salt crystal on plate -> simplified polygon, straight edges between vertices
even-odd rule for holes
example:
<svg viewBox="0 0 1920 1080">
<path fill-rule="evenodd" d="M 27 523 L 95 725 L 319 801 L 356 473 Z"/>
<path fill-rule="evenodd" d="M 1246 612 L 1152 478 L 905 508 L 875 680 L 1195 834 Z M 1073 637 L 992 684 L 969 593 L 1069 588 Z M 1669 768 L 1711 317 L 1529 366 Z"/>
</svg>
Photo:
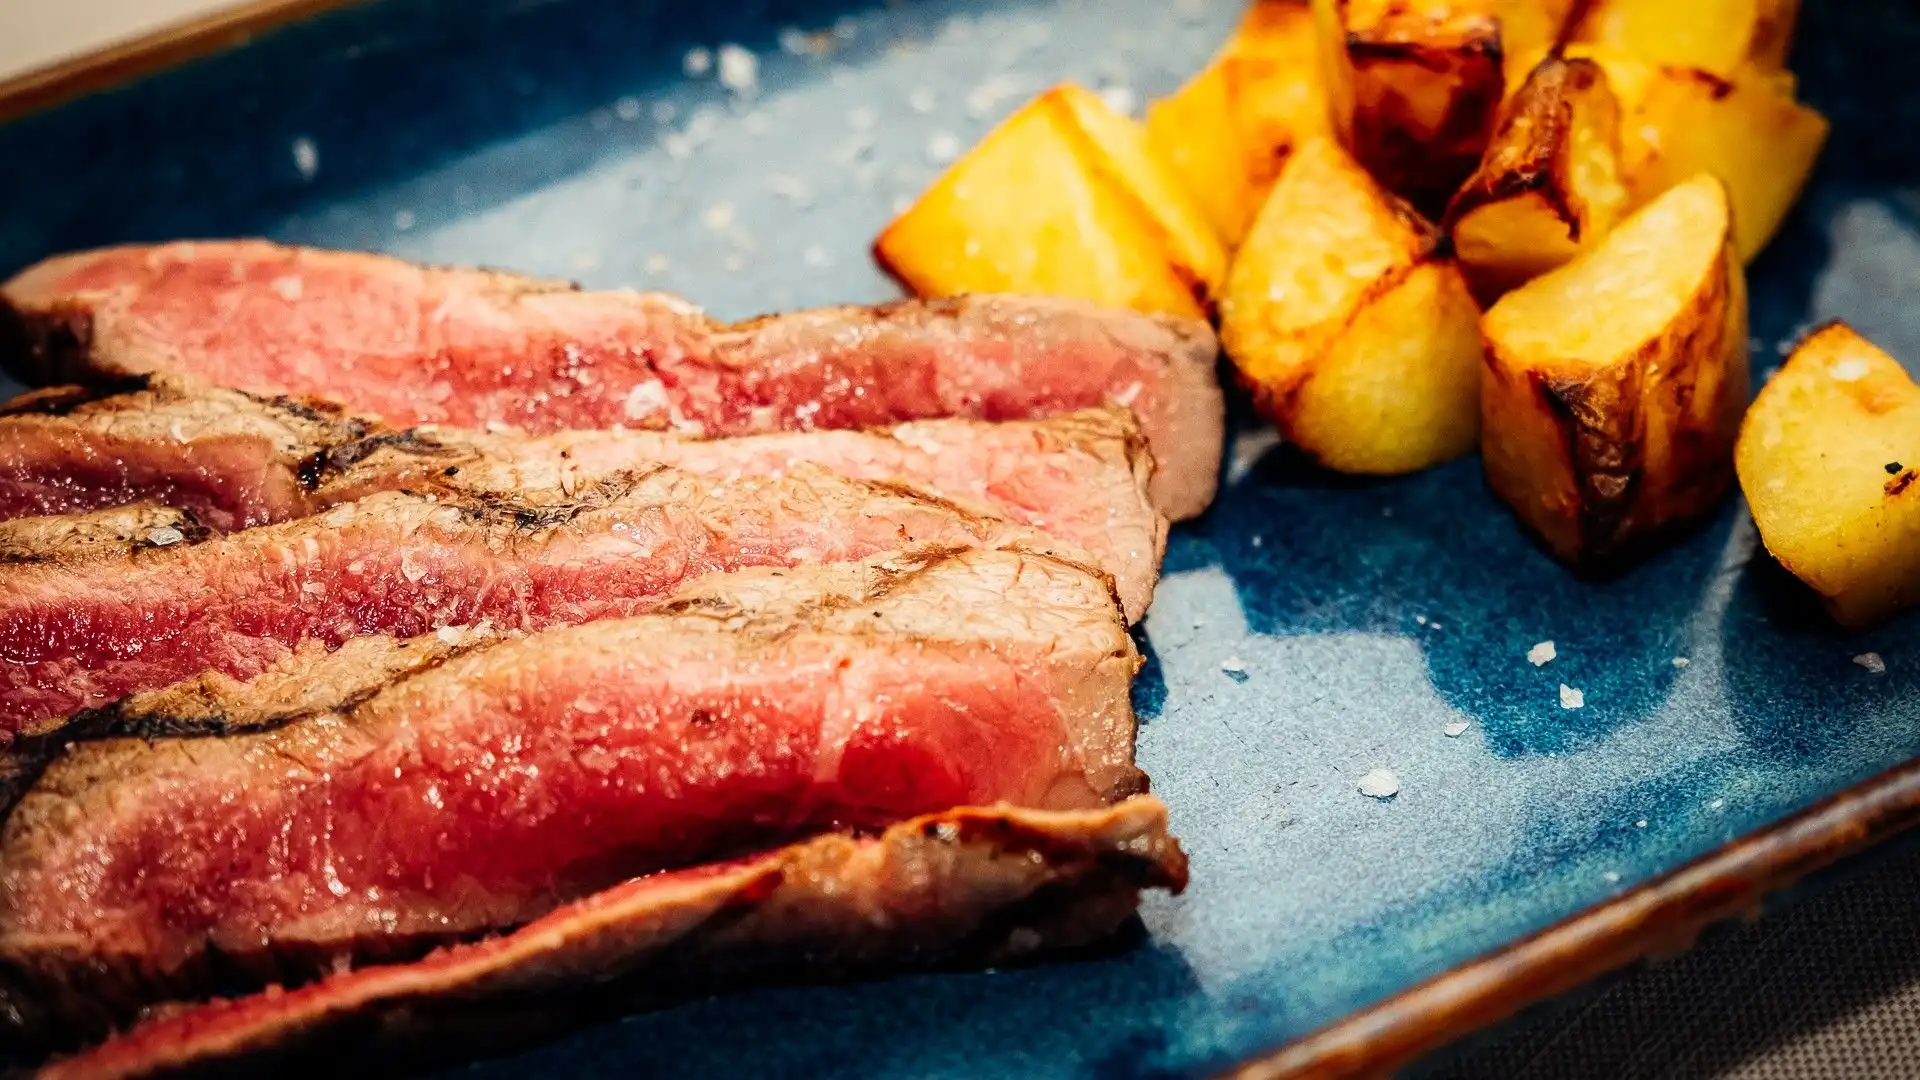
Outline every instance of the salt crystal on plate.
<svg viewBox="0 0 1920 1080">
<path fill-rule="evenodd" d="M 624 122 L 633 122 L 638 120 L 642 114 L 641 105 L 638 99 L 627 95 L 616 100 L 613 107 L 613 111 L 616 118 Z"/>
<path fill-rule="evenodd" d="M 303 135 L 292 140 L 291 151 L 295 166 L 302 178 L 311 181 L 317 174 L 319 163 L 317 144 L 310 138 Z"/>
<path fill-rule="evenodd" d="M 1428 618 L 1424 615 L 1415 615 L 1415 621 L 1418 625 L 1425 626 L 1428 624 Z"/>
<path fill-rule="evenodd" d="M 1104 103 L 1112 110 L 1122 115 L 1131 116 L 1137 107 L 1137 96 L 1130 86 L 1116 85 L 1102 89 L 1099 94 Z"/>
<path fill-rule="evenodd" d="M 1557 659 L 1557 649 L 1554 641 L 1548 640 L 1537 643 L 1527 651 L 1526 657 L 1535 667 L 1541 667 Z"/>
<path fill-rule="evenodd" d="M 1602 877 L 1610 884 L 1617 884 L 1621 879 L 1621 874 L 1616 871 L 1605 871 Z"/>
<path fill-rule="evenodd" d="M 722 231 L 731 226 L 734 220 L 734 210 L 730 203 L 720 202 L 709 207 L 702 213 L 702 221 L 709 228 L 716 231 Z"/>
<path fill-rule="evenodd" d="M 1635 828 L 1646 828 L 1648 825 L 1648 820 L 1643 818 L 1644 819 L 1638 819 L 1635 823 Z"/>
<path fill-rule="evenodd" d="M 948 164 L 958 157 L 962 149 L 962 143 L 956 135 L 943 131 L 936 133 L 929 138 L 926 149 L 926 156 L 931 163 L 938 165 Z"/>
<path fill-rule="evenodd" d="M 1561 704 L 1564 709 L 1571 710 L 1583 708 L 1585 704 L 1585 699 L 1583 690 L 1573 688 L 1565 684 L 1561 684 L 1559 691 Z"/>
<path fill-rule="evenodd" d="M 1449 723 L 1445 726 L 1444 731 L 1445 735 L 1450 738 L 1456 738 L 1464 734 L 1468 729 L 1470 725 L 1466 722 L 1457 721 Z"/>
<path fill-rule="evenodd" d="M 1363 775 L 1358 782 L 1359 791 L 1366 796 L 1377 799 L 1385 799 L 1395 796 L 1400 789 L 1400 781 L 1395 773 L 1387 769 L 1374 769 Z"/>
<path fill-rule="evenodd" d="M 1690 659 L 1686 657 L 1675 657 L 1671 662 L 1673 667 L 1678 668 L 1684 668 L 1690 665 Z"/>
<path fill-rule="evenodd" d="M 758 92 L 758 60 L 754 53 L 740 45 L 729 43 L 721 46 L 718 53 L 718 78 L 722 85 L 735 94 L 742 96 L 752 96 Z"/>
<path fill-rule="evenodd" d="M 713 57 L 711 51 L 703 47 L 695 47 L 687 51 L 683 58 L 683 73 L 690 77 L 700 77 L 705 75 L 712 69 Z"/>
<path fill-rule="evenodd" d="M 1246 667 L 1244 663 L 1236 654 L 1221 661 L 1219 666 L 1222 671 L 1231 674 L 1242 674 L 1246 672 Z"/>
<path fill-rule="evenodd" d="M 1887 669 L 1885 662 L 1882 656 L 1876 652 L 1868 652 L 1853 657 L 1853 663 L 1861 667 L 1871 674 L 1879 675 L 1885 673 Z"/>
</svg>

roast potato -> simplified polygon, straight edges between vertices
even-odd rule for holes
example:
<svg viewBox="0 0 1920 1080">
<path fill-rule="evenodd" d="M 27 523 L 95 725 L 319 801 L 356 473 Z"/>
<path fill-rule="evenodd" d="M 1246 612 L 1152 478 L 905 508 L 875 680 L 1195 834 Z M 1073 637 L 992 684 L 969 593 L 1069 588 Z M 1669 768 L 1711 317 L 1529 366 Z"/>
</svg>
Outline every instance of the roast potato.
<svg viewBox="0 0 1920 1080">
<path fill-rule="evenodd" d="M 1574 41 L 1604 46 L 1653 64 L 1703 70 L 1723 78 L 1733 78 L 1747 68 L 1780 69 L 1790 51 L 1800 0 L 1591 0 L 1570 37 Z"/>
<path fill-rule="evenodd" d="M 1481 353 L 1476 308 L 1456 263 L 1440 256 L 1437 230 L 1381 186 L 1333 140 L 1316 138 L 1292 154 L 1235 259 L 1221 303 L 1223 342 L 1260 408 L 1298 448 L 1328 468 L 1351 473 L 1392 474 L 1415 470 L 1471 452 L 1478 435 Z"/>
<path fill-rule="evenodd" d="M 1306 0 L 1257 0 L 1220 54 L 1173 96 L 1149 106 L 1146 123 L 1151 145 L 1184 181 L 1229 247 L 1240 242 L 1291 150 L 1308 139 L 1331 132 L 1330 108 L 1321 79 L 1313 15 Z"/>
<path fill-rule="evenodd" d="M 1714 505 L 1732 478 L 1732 450 L 1749 387 L 1745 277 L 1732 241 L 1731 211 L 1725 186 L 1704 173 L 1671 190 L 1619 225 L 1604 241 L 1571 261 L 1506 295 L 1482 320 L 1489 368 L 1483 387 L 1483 456 L 1490 484 L 1557 557 L 1579 570 L 1606 571 Z"/>
<path fill-rule="evenodd" d="M 1602 69 L 1591 60 L 1550 57 L 1541 63 L 1502 108 L 1501 120 L 1484 159 L 1449 207 L 1449 228 L 1459 258 L 1480 296 L 1495 296 L 1564 263 L 1605 236 L 1624 211 L 1628 195 L 1620 179 L 1619 111 Z"/>
<path fill-rule="evenodd" d="M 1020 292 L 1081 297 L 1110 305 L 1202 317 L 1225 274 L 1228 253 L 1210 221 L 1172 171 L 1150 149 L 1144 129 L 1083 88 L 1068 83 L 1046 91 L 1001 124 L 955 164 L 878 236 L 875 257 L 919 296 L 942 296 L 970 292 Z"/>
<path fill-rule="evenodd" d="M 1770 241 L 1800 195 L 1827 140 L 1830 124 L 1823 115 L 1794 100 L 1791 76 L 1749 69 L 1728 80 L 1699 69 L 1656 66 L 1611 51 L 1572 47 L 1569 55 L 1590 57 L 1604 68 L 1621 109 L 1622 169 L 1632 205 L 1639 206 L 1700 171 L 1713 173 L 1728 185 L 1733 205 L 1738 246 L 1744 259 L 1750 262 Z"/>
<path fill-rule="evenodd" d="M 1904 608 L 1920 604 L 1920 385 L 1893 359 L 1843 324 L 1833 324 L 1811 334 L 1760 393 L 1741 430 L 1736 453 L 1738 477 L 1765 546 L 1784 567 L 1812 587 L 1842 625 L 1865 629 Z"/>
<path fill-rule="evenodd" d="M 1504 91 L 1500 22 L 1493 14 L 1440 0 L 1367 0 L 1347 6 L 1343 17 L 1344 39 L 1325 60 L 1337 92 L 1329 96 L 1336 110 L 1350 105 L 1350 116 L 1335 116 L 1335 124 L 1354 156 L 1388 188 L 1436 218 L 1463 181 L 1474 171 L 1489 141 Z M 1316 0 L 1329 10 L 1338 8 L 1337 0 Z"/>
</svg>

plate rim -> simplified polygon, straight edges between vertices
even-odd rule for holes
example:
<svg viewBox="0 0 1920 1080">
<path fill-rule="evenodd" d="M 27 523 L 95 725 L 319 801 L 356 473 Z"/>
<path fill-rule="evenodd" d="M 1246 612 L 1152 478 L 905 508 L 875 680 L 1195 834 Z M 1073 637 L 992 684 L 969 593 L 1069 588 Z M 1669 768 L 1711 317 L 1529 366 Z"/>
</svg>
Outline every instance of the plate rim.
<svg viewBox="0 0 1920 1080">
<path fill-rule="evenodd" d="M 1301 1080 L 1375 1075 L 1399 1070 L 1457 1042 L 1646 959 L 1683 952 L 1706 930 L 1721 922 L 1762 914 L 1765 902 L 1816 874 L 1920 827 L 1920 756 L 1743 835 L 1681 866 L 1530 934 L 1504 944 L 1308 1033 L 1218 1071 L 1221 1080 Z M 248 44 L 258 36 L 342 8 L 372 4 L 379 0 L 242 0 L 219 10 L 106 45 L 0 80 L 0 126 Z"/>
</svg>

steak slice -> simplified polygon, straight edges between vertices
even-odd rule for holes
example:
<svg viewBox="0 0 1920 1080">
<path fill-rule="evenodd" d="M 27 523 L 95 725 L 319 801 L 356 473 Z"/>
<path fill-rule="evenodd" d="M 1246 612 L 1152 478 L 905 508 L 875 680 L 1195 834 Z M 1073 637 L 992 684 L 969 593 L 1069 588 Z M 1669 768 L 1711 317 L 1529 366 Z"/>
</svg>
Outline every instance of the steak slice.
<svg viewBox="0 0 1920 1080">
<path fill-rule="evenodd" d="M 187 509 L 221 531 L 282 522 L 381 490 L 449 490 L 505 495 L 530 489 L 583 490 L 635 466 L 658 462 L 710 477 L 777 474 L 796 462 L 810 462 L 855 479 L 901 482 L 1044 531 L 1090 554 L 1111 573 L 1130 618 L 1139 619 L 1150 601 L 1166 526 L 1146 497 L 1151 464 L 1131 414 L 1119 409 L 1089 410 L 1048 419 L 997 424 L 960 420 L 920 421 L 883 430 L 786 433 L 707 441 L 654 432 L 564 432 L 538 438 L 430 427 L 398 432 L 315 405 L 160 379 L 138 389 L 98 398 L 72 388 L 27 395 L 0 414 L 0 516 L 62 514 L 144 500 Z"/>
<path fill-rule="evenodd" d="M 785 566 L 859 559 L 921 543 L 1071 552 L 1043 534 L 930 500 L 885 483 L 852 481 L 803 465 L 775 477 L 715 480 L 657 465 L 576 493 L 525 491 L 511 497 L 383 492 L 293 522 L 111 558 L 82 557 L 7 566 L 0 579 L 0 736 L 39 729 L 63 716 L 212 670 L 243 680 L 261 672 L 310 638 L 332 647 L 366 633 L 411 638 L 444 627 L 481 623 L 528 631 L 639 613 L 699 575 L 755 565 Z"/>
<path fill-rule="evenodd" d="M 157 372 L 179 373 L 258 393 L 324 397 L 397 426 L 506 424 L 534 432 L 619 426 L 725 436 L 788 430 L 864 428 L 930 418 L 1021 419 L 1110 404 L 1133 409 L 1155 455 L 1154 501 L 1170 518 L 1189 518 L 1206 508 L 1216 488 L 1225 412 L 1215 372 L 1217 339 L 1203 322 L 1103 309 L 1072 300 L 997 296 L 822 309 L 724 326 L 674 297 L 625 291 L 584 292 L 566 284 L 489 271 L 427 268 L 372 254 L 284 247 L 260 241 L 220 241 L 102 249 L 49 259 L 0 286 L 0 361 L 35 382 L 83 382 Z"/>
<path fill-rule="evenodd" d="M 1007 809 L 950 811 L 902 823 L 871 839 L 825 836 L 754 858 L 630 881 L 569 905 L 511 934 L 448 948 L 412 964 L 362 968 L 295 990 L 215 1002 L 153 1019 L 78 1057 L 55 1062 L 41 1073 L 42 1080 L 120 1080 L 248 1069 L 257 1075 L 370 1068 L 380 1072 L 497 1049 L 610 1012 L 610 999 L 651 1006 L 748 980 L 820 981 L 902 969 L 1001 964 L 1105 941 L 1133 914 L 1143 888 L 1183 889 L 1187 866 L 1158 801 L 1143 795 L 1106 810 L 1054 813 Z"/>
<path fill-rule="evenodd" d="M 834 828 L 872 828 L 944 807 L 1002 802 L 1044 809 L 1084 809 L 1139 790 L 1129 685 L 1140 660 L 1102 580 L 1058 559 L 1018 552 L 926 550 L 867 562 L 718 576 L 681 593 L 659 613 L 500 641 L 453 643 L 445 654 L 374 689 L 337 669 L 308 681 L 337 688 L 333 707 L 264 731 L 210 738 L 80 740 L 48 767 L 0 830 L 0 1017 L 20 1040 L 102 1029 L 156 1000 L 201 997 L 218 988 L 309 978 L 354 961 L 416 956 L 430 945 L 520 924 L 621 879 Z M 288 678 L 267 693 L 286 702 Z"/>
</svg>

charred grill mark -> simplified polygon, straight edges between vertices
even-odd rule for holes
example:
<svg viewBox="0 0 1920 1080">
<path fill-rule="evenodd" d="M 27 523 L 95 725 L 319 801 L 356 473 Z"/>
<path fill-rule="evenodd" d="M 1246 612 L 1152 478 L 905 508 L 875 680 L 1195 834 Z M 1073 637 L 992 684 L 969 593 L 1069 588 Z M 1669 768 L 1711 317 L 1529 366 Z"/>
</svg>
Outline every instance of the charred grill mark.
<svg viewBox="0 0 1920 1080">
<path fill-rule="evenodd" d="M 346 437 L 357 439 L 365 436 L 369 426 L 364 421 L 347 415 L 345 409 L 337 404 L 313 399 L 297 399 L 285 395 L 263 396 L 243 392 L 244 396 L 266 407 L 286 413 L 302 421 L 329 425 L 344 424 L 349 433 Z"/>
<path fill-rule="evenodd" d="M 457 452 L 414 428 L 401 431 L 386 432 L 317 451 L 303 459 L 297 467 L 297 478 L 304 491 L 315 492 L 328 477 L 342 473 L 381 450 L 389 449 L 422 457 L 444 457 Z"/>
<path fill-rule="evenodd" d="M 1898 497 L 1908 490 L 1917 478 L 1920 478 L 1920 469 L 1908 469 L 1886 483 L 1884 489 L 1888 497 Z"/>
<path fill-rule="evenodd" d="M 468 521 L 478 524 L 503 524 L 519 532 L 537 533 L 566 525 L 585 514 L 604 509 L 631 493 L 647 478 L 669 467 L 653 463 L 641 469 L 615 473 L 576 493 L 574 498 L 567 502 L 533 503 L 519 501 L 506 494 L 494 492 L 472 492 L 454 505 Z"/>
</svg>

